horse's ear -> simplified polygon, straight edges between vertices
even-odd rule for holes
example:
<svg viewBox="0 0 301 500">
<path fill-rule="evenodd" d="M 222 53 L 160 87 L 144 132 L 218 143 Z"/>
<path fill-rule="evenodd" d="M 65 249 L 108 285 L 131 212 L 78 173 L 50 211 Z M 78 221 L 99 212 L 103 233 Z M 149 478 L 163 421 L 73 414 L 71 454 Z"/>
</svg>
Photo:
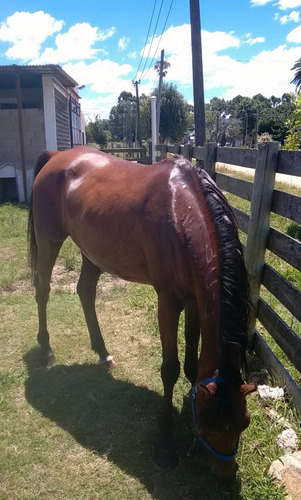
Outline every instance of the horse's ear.
<svg viewBox="0 0 301 500">
<path fill-rule="evenodd" d="M 243 384 L 240 389 L 240 393 L 245 397 L 249 394 L 257 390 L 257 386 L 256 384 L 252 384 L 248 385 L 249 384 Z"/>
<path fill-rule="evenodd" d="M 215 383 L 210 383 L 206 385 L 200 384 L 197 385 L 197 392 L 200 399 L 204 402 L 209 401 L 215 393 L 217 386 Z"/>
</svg>

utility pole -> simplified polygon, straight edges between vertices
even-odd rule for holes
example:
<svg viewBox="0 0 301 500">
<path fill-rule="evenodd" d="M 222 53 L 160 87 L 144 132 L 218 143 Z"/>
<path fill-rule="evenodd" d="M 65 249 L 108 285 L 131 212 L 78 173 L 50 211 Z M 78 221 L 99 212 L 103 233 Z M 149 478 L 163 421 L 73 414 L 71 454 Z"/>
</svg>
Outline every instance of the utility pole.
<svg viewBox="0 0 301 500">
<path fill-rule="evenodd" d="M 156 163 L 156 149 L 158 133 L 157 132 L 157 121 L 156 117 L 157 105 L 157 97 L 153 95 L 150 99 L 151 101 L 151 119 L 152 139 L 152 164 Z"/>
<path fill-rule="evenodd" d="M 158 137 L 157 139 L 157 143 L 159 143 L 159 139 L 160 131 L 159 133 L 160 121 L 160 104 L 162 89 L 163 76 L 164 58 L 164 49 L 162 49 L 161 52 L 160 69 L 159 78 L 158 91 L 157 110 L 157 133 Z"/>
<path fill-rule="evenodd" d="M 140 84 L 140 80 L 132 83 L 135 85 L 136 91 L 136 121 L 135 138 L 135 142 L 138 142 L 140 148 L 142 145 L 141 135 L 140 118 L 140 105 L 138 89 L 138 85 Z"/>
<path fill-rule="evenodd" d="M 200 15 L 199 0 L 190 0 L 191 37 L 192 51 L 193 86 L 194 100 L 194 111 L 195 133 L 195 146 L 204 146 L 206 139 L 205 106 L 204 99 L 203 69 L 202 58 L 201 28 Z"/>
</svg>

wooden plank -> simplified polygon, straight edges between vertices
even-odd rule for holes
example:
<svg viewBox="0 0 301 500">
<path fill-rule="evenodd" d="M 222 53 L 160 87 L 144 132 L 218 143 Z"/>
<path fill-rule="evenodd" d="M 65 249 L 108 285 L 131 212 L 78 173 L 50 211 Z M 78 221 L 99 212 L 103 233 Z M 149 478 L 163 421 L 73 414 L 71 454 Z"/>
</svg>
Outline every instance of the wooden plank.
<svg viewBox="0 0 301 500">
<path fill-rule="evenodd" d="M 231 206 L 235 216 L 238 223 L 239 229 L 245 233 L 246 234 L 248 233 L 249 217 L 246 213 L 237 208 L 233 206 Z"/>
<path fill-rule="evenodd" d="M 219 162 L 229 164 L 236 165 L 249 168 L 256 168 L 257 157 L 258 155 L 258 151 L 254 149 L 239 148 L 223 147 L 218 147 L 217 150 L 216 161 Z"/>
<path fill-rule="evenodd" d="M 226 191 L 246 200 L 251 201 L 252 192 L 253 188 L 253 183 L 223 174 L 216 172 L 216 176 L 215 180 L 218 185 L 222 190 Z"/>
<path fill-rule="evenodd" d="M 204 151 L 205 155 L 204 162 L 203 161 L 205 171 L 209 174 L 211 178 L 215 180 L 215 172 L 216 154 L 217 148 L 216 144 L 211 142 L 207 142 L 204 147 Z"/>
<path fill-rule="evenodd" d="M 101 149 L 101 151 L 112 154 L 113 153 L 143 153 L 145 150 L 145 148 L 104 148 L 106 149 Z"/>
<path fill-rule="evenodd" d="M 260 299 L 258 306 L 258 319 L 270 334 L 296 368 L 301 372 L 301 340 L 263 299 Z"/>
<path fill-rule="evenodd" d="M 165 159 L 167 158 L 167 154 L 168 150 L 167 144 L 162 144 L 161 155 L 161 159 Z M 146 150 L 145 152 L 145 158 L 146 156 Z"/>
<path fill-rule="evenodd" d="M 297 223 L 301 224 L 301 197 L 286 193 L 278 190 L 274 190 L 272 202 L 272 211 L 282 216 L 290 219 Z"/>
<path fill-rule="evenodd" d="M 204 147 L 201 147 L 197 146 L 199 147 L 193 147 L 192 150 L 192 158 L 197 159 L 195 160 L 200 160 L 204 161 L 205 157 L 205 152 Z"/>
<path fill-rule="evenodd" d="M 173 145 L 168 145 L 168 152 L 174 154 L 180 154 L 180 146 L 179 144 L 175 144 Z"/>
<path fill-rule="evenodd" d="M 289 175 L 293 175 L 301 177 L 301 151 L 285 151 L 281 150 L 279 153 L 277 172 Z"/>
<path fill-rule="evenodd" d="M 192 157 L 192 148 L 191 144 L 186 144 L 182 146 L 180 146 L 180 154 L 186 159 L 190 161 L 191 161 Z"/>
<path fill-rule="evenodd" d="M 273 142 L 265 144 L 259 145 L 257 160 L 251 203 L 251 210 L 248 231 L 248 235 L 245 253 L 245 260 L 249 275 L 251 301 L 253 306 L 251 314 L 249 336 L 251 337 L 255 327 L 257 305 L 260 293 L 261 281 L 265 257 L 265 253 L 270 227 L 270 215 L 277 163 L 278 153 L 278 143 Z"/>
<path fill-rule="evenodd" d="M 267 248 L 282 259 L 300 271 L 301 271 L 301 242 L 273 228 L 270 228 L 270 232 L 267 244 Z"/>
<path fill-rule="evenodd" d="M 296 409 L 297 413 L 301 416 L 301 391 L 290 375 L 257 331 L 255 331 L 254 336 L 254 341 L 253 348 L 255 352 L 275 381 L 277 383 L 281 386 L 284 387 L 286 392 L 291 399 Z"/>
<path fill-rule="evenodd" d="M 291 283 L 270 266 L 265 263 L 263 273 L 262 284 L 289 310 L 295 317 L 299 321 L 301 321 L 301 291 L 299 290 Z"/>
</svg>

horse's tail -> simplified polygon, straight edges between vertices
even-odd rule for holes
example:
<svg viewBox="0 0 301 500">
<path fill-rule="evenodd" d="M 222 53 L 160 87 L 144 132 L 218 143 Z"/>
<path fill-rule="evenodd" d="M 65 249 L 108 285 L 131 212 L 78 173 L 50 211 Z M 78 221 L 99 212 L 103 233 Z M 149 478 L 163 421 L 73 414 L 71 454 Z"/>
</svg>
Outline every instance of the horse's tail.
<svg viewBox="0 0 301 500">
<path fill-rule="evenodd" d="M 34 224 L 33 211 L 33 192 L 32 192 L 29 204 L 28 223 L 27 233 L 28 239 L 28 262 L 31 269 L 31 277 L 33 281 L 36 273 L 37 257 L 37 245 L 36 241 Z M 49 160 L 54 153 L 49 151 L 44 151 L 39 157 L 36 163 L 34 171 L 34 180 L 43 167 Z"/>
</svg>

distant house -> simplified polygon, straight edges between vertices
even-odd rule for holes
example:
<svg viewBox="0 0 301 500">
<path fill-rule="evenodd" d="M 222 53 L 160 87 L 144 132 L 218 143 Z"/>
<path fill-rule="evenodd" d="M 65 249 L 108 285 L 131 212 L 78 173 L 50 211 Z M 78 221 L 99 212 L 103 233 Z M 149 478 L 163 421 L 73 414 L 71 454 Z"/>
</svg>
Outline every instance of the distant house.
<svg viewBox="0 0 301 500">
<path fill-rule="evenodd" d="M 31 191 L 34 167 L 37 159 L 43 150 L 63 150 L 85 143 L 85 124 L 80 107 L 77 82 L 72 78 L 58 65 L 24 66 L 12 65 L 8 66 L 0 66 L 0 202 L 11 201 L 23 201 L 28 199 Z"/>
</svg>

